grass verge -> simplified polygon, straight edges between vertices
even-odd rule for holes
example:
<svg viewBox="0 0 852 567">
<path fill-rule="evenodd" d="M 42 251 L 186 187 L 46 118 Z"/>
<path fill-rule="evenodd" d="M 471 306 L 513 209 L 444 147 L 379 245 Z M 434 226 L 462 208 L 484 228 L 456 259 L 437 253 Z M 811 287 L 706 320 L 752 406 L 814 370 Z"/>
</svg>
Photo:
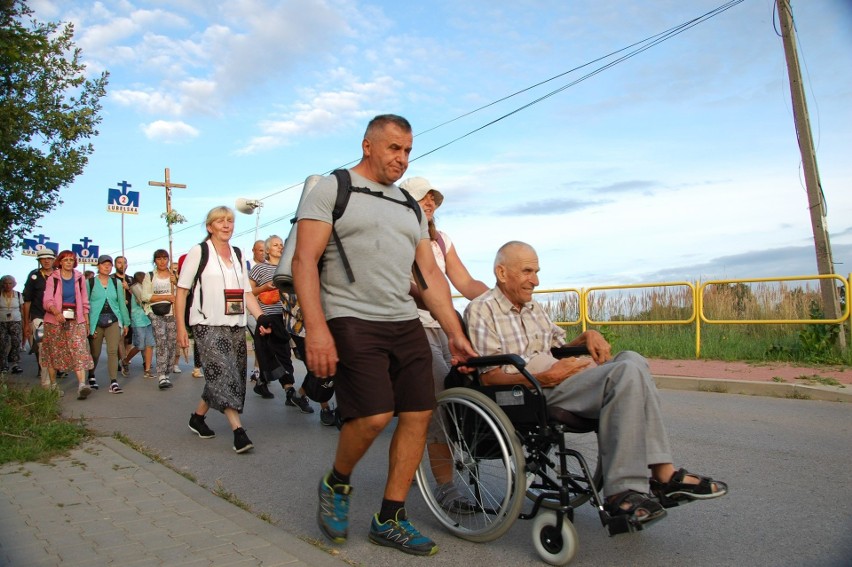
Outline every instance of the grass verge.
<svg viewBox="0 0 852 567">
<path fill-rule="evenodd" d="M 4 381 L 0 383 L 0 463 L 36 461 L 43 462 L 56 455 L 62 454 L 76 446 L 89 435 L 82 422 L 74 422 L 62 419 L 61 414 L 59 392 L 38 387 L 32 388 Z"/>
</svg>

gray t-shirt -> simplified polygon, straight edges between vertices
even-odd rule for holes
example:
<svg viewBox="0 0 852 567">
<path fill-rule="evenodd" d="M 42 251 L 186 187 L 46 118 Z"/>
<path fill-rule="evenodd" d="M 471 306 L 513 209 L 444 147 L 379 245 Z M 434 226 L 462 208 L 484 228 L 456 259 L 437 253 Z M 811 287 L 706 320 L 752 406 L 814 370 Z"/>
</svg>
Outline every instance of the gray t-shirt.
<svg viewBox="0 0 852 567">
<path fill-rule="evenodd" d="M 380 192 L 400 203 L 374 196 L 353 192 L 344 213 L 334 225 L 354 274 L 355 282 L 350 284 L 335 241 L 331 237 L 326 249 L 320 276 L 322 305 L 327 320 L 342 317 L 352 317 L 372 321 L 406 321 L 418 318 L 416 306 L 409 293 L 410 277 L 416 247 L 420 240 L 429 238 L 425 215 L 423 214 L 418 228 L 416 213 L 405 204 L 405 197 L 396 185 L 382 185 L 368 180 L 350 170 L 353 187 L 363 187 Z M 337 182 L 335 176 L 328 176 L 319 181 L 302 202 L 298 215 L 300 219 L 319 220 L 331 224 L 334 205 L 337 194 Z"/>
</svg>

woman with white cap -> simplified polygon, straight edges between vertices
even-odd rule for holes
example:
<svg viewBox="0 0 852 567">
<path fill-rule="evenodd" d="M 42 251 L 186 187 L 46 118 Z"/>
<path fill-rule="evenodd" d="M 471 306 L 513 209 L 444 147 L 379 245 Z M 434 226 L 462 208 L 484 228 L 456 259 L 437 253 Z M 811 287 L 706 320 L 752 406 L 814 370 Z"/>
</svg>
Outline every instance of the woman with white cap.
<svg viewBox="0 0 852 567">
<path fill-rule="evenodd" d="M 435 211 L 440 207 L 444 199 L 442 193 L 433 187 L 427 179 L 420 177 L 412 177 L 402 182 L 399 186 L 407 191 L 417 200 L 427 219 L 432 249 L 437 263 L 457 291 L 470 301 L 490 289 L 486 284 L 473 278 L 459 257 L 451 239 L 445 232 L 437 230 L 434 218 Z M 476 511 L 476 505 L 462 494 L 454 483 L 449 447 L 441 442 L 434 418 L 427 433 L 427 446 L 433 474 L 440 487 L 436 491 L 440 505 L 452 513 L 471 513 Z M 418 304 L 418 313 L 430 344 L 433 361 L 433 376 L 436 396 L 443 388 L 444 381 L 451 368 L 451 358 L 447 338 L 437 322 L 421 302 L 417 285 L 412 281 L 411 294 Z"/>
</svg>

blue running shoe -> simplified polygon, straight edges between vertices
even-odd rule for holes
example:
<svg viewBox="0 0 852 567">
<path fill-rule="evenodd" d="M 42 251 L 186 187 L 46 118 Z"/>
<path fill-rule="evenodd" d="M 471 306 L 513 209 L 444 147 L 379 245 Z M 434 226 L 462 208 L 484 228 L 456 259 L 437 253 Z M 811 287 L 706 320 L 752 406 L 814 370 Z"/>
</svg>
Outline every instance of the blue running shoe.
<svg viewBox="0 0 852 567">
<path fill-rule="evenodd" d="M 438 552 L 438 547 L 434 541 L 423 535 L 406 519 L 398 519 L 405 516 L 405 510 L 401 509 L 396 513 L 396 518 L 382 523 L 378 522 L 378 514 L 373 515 L 369 536 L 370 541 L 377 544 L 394 548 L 413 555 L 430 556 Z"/>
<path fill-rule="evenodd" d="M 318 525 L 325 535 L 334 543 L 345 543 L 348 533 L 348 522 L 349 500 L 352 489 L 352 485 L 337 484 L 333 486 L 329 485 L 328 481 L 331 471 L 321 478 L 318 489 L 319 501 L 317 516 Z"/>
</svg>

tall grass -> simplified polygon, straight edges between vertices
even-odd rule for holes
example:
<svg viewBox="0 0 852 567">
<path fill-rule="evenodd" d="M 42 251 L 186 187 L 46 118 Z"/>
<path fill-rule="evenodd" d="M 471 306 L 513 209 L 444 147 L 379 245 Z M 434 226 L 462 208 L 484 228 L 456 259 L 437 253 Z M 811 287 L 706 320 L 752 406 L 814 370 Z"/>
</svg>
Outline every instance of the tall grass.
<svg viewBox="0 0 852 567">
<path fill-rule="evenodd" d="M 0 381 L 0 464 L 43 460 L 64 452 L 77 445 L 88 434 L 82 424 L 69 422 L 62 419 L 58 392 L 44 389 L 38 387 L 34 388 Z"/>
<path fill-rule="evenodd" d="M 846 326 L 817 323 L 793 323 L 824 319 L 819 288 L 811 281 L 797 282 L 759 282 L 709 285 L 705 287 L 702 302 L 705 320 L 700 323 L 701 358 L 724 360 L 813 362 L 852 365 L 851 351 L 841 352 L 836 345 L 837 334 L 849 331 Z M 617 350 L 635 350 L 651 357 L 676 359 L 696 357 L 696 308 L 693 289 L 685 285 L 668 286 L 652 284 L 643 288 L 591 289 L 588 293 L 586 320 L 600 323 L 586 327 L 601 331 Z M 581 332 L 579 291 L 544 291 L 535 297 L 553 319 L 566 329 L 569 338 Z M 738 321 L 759 321 L 759 323 L 738 323 Z"/>
</svg>

